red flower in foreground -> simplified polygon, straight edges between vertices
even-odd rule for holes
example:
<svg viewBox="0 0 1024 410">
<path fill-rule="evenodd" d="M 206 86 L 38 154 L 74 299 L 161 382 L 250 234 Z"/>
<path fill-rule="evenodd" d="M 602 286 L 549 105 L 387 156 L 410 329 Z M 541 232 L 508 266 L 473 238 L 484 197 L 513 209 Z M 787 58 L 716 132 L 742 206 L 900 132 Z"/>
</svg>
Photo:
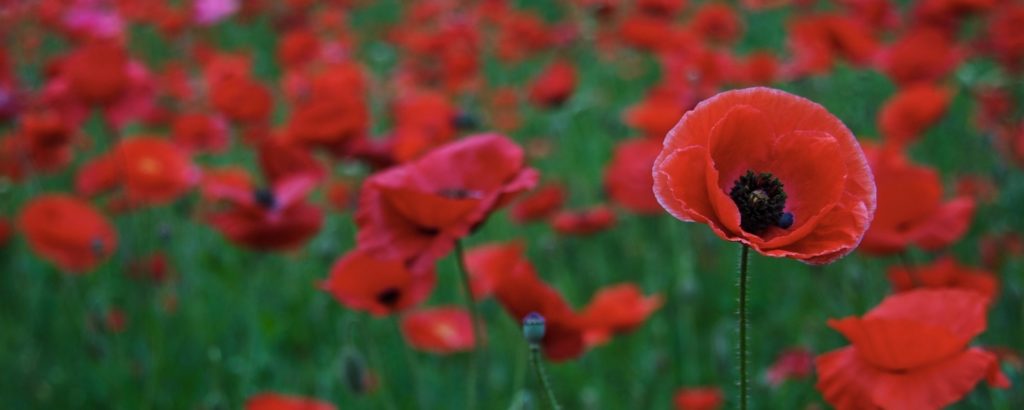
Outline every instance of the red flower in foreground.
<svg viewBox="0 0 1024 410">
<path fill-rule="evenodd" d="M 912 243 L 926 250 L 935 250 L 943 248 L 954 242 L 964 235 L 969 227 L 975 208 L 974 200 L 969 197 L 961 197 L 943 202 L 943 188 L 937 172 L 930 168 L 910 163 L 901 151 L 887 148 L 864 147 L 876 179 L 878 190 L 878 210 L 875 219 L 865 235 L 861 248 L 865 253 L 881 255 L 902 252 Z"/>
<path fill-rule="evenodd" d="M 975 269 L 960 265 L 951 257 L 947 256 L 939 259 L 927 266 L 917 266 L 910 268 L 899 266 L 889 267 L 887 276 L 895 292 L 906 292 L 919 287 L 930 288 L 952 288 L 975 291 L 983 295 L 991 302 L 998 293 L 998 280 L 994 274 L 985 270 Z"/>
<path fill-rule="evenodd" d="M 604 179 L 604 186 L 610 200 L 614 203 L 636 213 L 645 214 L 661 213 L 662 209 L 652 192 L 653 182 L 651 169 L 662 148 L 662 144 L 658 141 L 652 139 L 642 138 L 623 141 L 616 146 L 612 159 L 605 170 Z"/>
<path fill-rule="evenodd" d="M 359 227 L 358 242 L 360 248 L 387 258 L 413 262 L 413 269 L 420 270 L 442 257 L 454 247 L 455 241 L 468 234 L 494 210 L 507 203 L 517 194 L 534 187 L 539 175 L 534 169 L 526 167 L 522 149 L 505 137 L 495 134 L 484 134 L 466 138 L 433 150 L 417 160 L 377 173 L 364 182 L 355 219 Z"/>
<path fill-rule="evenodd" d="M 302 246 L 318 232 L 323 222 L 323 214 L 320 209 L 306 202 L 305 198 L 315 186 L 315 178 L 303 175 L 296 175 L 290 178 L 279 181 L 269 188 L 258 189 L 241 184 L 244 181 L 214 180 L 204 184 L 204 191 L 208 199 L 216 201 L 224 200 L 230 205 L 228 209 L 211 213 L 208 217 L 208 222 L 234 243 L 256 250 L 291 250 Z"/>
<path fill-rule="evenodd" d="M 449 307 L 443 307 L 417 311 L 405 314 L 401 321 L 401 331 L 408 344 L 417 349 L 434 353 L 445 354 L 473 350 L 475 342 L 470 315 L 465 310 Z"/>
<path fill-rule="evenodd" d="M 664 147 L 653 168 L 655 196 L 667 211 L 681 220 L 707 223 L 717 235 L 726 240 L 743 243 L 768 256 L 793 258 L 812 264 L 828 263 L 856 249 L 876 210 L 874 181 L 858 142 L 844 125 L 821 106 L 800 97 L 769 88 L 751 88 L 722 93 L 703 102 L 685 115 L 665 139 Z"/>
<path fill-rule="evenodd" d="M 537 221 L 546 219 L 559 210 L 563 205 L 565 200 L 566 194 L 564 187 L 557 184 L 548 184 L 534 191 L 512 206 L 510 210 L 509 215 L 516 223 L 523 223 Z"/>
<path fill-rule="evenodd" d="M 82 167 L 76 179 L 76 191 L 85 195 L 94 195 L 119 185 L 123 187 L 125 198 L 132 204 L 164 204 L 172 201 L 184 194 L 199 180 L 199 171 L 188 156 L 173 144 L 166 140 L 154 137 L 137 137 L 121 141 L 111 152 L 95 159 Z"/>
<path fill-rule="evenodd" d="M 878 128 L 887 141 L 900 146 L 917 140 L 926 130 L 937 122 L 945 113 L 952 97 L 951 92 L 938 86 L 923 84 L 919 84 L 900 91 L 885 102 L 879 113 L 878 120 Z"/>
<path fill-rule="evenodd" d="M 829 320 L 828 325 L 843 334 L 853 345 L 817 356 L 816 363 L 819 379 L 816 386 L 828 402 L 840 410 L 874 408 L 919 410 L 938 409 L 956 402 L 969 392 L 984 378 L 995 387 L 1007 388 L 1010 384 L 999 369 L 996 355 L 979 348 L 968 347 L 968 343 L 985 329 L 987 299 L 979 293 L 959 290 L 918 290 L 891 296 L 861 318 L 849 317 L 839 320 Z"/>
<path fill-rule="evenodd" d="M 366 311 L 377 316 L 383 316 L 415 306 L 427 298 L 433 289 L 436 279 L 433 269 L 417 272 L 410 271 L 401 261 L 380 259 L 355 249 L 336 261 L 331 270 L 328 278 L 321 284 L 321 288 L 331 294 L 342 304 L 351 309 Z"/>
<path fill-rule="evenodd" d="M 674 402 L 676 410 L 715 410 L 721 408 L 724 402 L 724 397 L 721 389 L 714 387 L 691 387 L 680 389 L 674 397 Z"/>
<path fill-rule="evenodd" d="M 551 220 L 551 226 L 556 232 L 566 235 L 589 235 L 606 230 L 615 225 L 617 218 L 614 212 L 607 205 L 598 205 L 588 209 L 576 211 L 562 211 L 553 216 Z"/>
<path fill-rule="evenodd" d="M 261 393 L 251 397 L 245 403 L 245 410 L 336 410 L 335 406 L 329 403 L 314 399 L 299 396 L 283 395 L 275 393 Z"/>
<path fill-rule="evenodd" d="M 62 194 L 44 194 L 33 199 L 23 208 L 18 220 L 19 227 L 26 236 L 30 247 L 41 257 L 56 265 L 63 270 L 74 273 L 82 273 L 91 269 L 111 255 L 116 248 L 116 232 L 111 224 L 88 203 L 74 197 Z"/>
</svg>

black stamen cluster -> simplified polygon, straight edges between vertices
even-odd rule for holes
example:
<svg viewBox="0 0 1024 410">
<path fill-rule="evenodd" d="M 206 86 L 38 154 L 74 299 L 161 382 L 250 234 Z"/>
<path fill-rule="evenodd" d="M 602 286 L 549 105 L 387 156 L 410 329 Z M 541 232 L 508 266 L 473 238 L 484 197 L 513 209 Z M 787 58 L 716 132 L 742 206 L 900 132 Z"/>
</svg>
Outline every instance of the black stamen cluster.
<svg viewBox="0 0 1024 410">
<path fill-rule="evenodd" d="M 792 215 L 784 212 L 787 196 L 780 181 L 770 173 L 757 173 L 749 170 L 736 180 L 729 194 L 731 198 L 737 206 L 741 215 L 741 227 L 744 231 L 756 234 L 761 234 L 770 227 L 777 226 L 787 229 L 792 223 Z"/>
<path fill-rule="evenodd" d="M 264 208 L 271 209 L 275 207 L 277 202 L 274 193 L 270 189 L 266 188 L 262 188 L 254 190 L 253 195 L 255 202 Z"/>
</svg>

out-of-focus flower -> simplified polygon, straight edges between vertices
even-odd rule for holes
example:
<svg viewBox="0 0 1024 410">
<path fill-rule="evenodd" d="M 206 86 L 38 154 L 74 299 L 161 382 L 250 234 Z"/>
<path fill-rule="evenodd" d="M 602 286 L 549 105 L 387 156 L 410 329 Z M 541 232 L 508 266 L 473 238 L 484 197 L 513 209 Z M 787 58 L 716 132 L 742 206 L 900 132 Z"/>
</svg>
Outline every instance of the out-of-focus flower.
<svg viewBox="0 0 1024 410">
<path fill-rule="evenodd" d="M 306 201 L 306 197 L 315 186 L 317 180 L 311 176 L 298 174 L 278 181 L 269 187 L 263 188 L 242 185 L 242 181 L 233 181 L 213 180 L 204 184 L 204 193 L 208 201 L 225 201 L 228 205 L 227 209 L 210 212 L 206 217 L 209 223 L 235 244 L 258 250 L 291 250 L 300 247 L 310 240 L 320 229 L 323 223 L 323 214 L 321 210 Z"/>
<path fill-rule="evenodd" d="M 606 230 L 614 226 L 617 221 L 616 215 L 612 209 L 606 205 L 601 204 L 582 210 L 566 210 L 558 212 L 551 218 L 550 223 L 553 229 L 560 234 L 569 235 L 589 235 Z"/>
<path fill-rule="evenodd" d="M 383 316 L 408 309 L 424 301 L 432 291 L 436 282 L 436 275 L 432 267 L 422 271 L 410 271 L 401 260 L 380 259 L 358 250 L 354 250 L 339 258 L 332 267 L 328 278 L 321 284 L 321 288 L 332 295 L 339 303 L 351 309 L 365 311 L 376 316 Z"/>
<path fill-rule="evenodd" d="M 24 233 L 32 250 L 40 256 L 65 271 L 76 274 L 85 273 L 112 255 L 117 245 L 117 234 L 110 222 L 88 203 L 72 196 L 63 194 L 45 194 L 34 198 L 23 207 L 18 219 L 19 229 Z"/>
<path fill-rule="evenodd" d="M 663 298 L 659 295 L 644 296 L 640 289 L 636 285 L 629 283 L 624 283 L 602 288 L 596 293 L 588 304 L 579 314 L 580 325 L 585 328 L 584 341 L 589 346 L 605 343 L 613 334 L 628 332 L 638 327 L 663 304 Z"/>
<path fill-rule="evenodd" d="M 653 177 L 651 171 L 655 160 L 661 151 L 662 145 L 659 141 L 647 138 L 637 138 L 624 141 L 617 144 L 611 160 L 605 169 L 604 178 L 604 187 L 611 201 L 615 204 L 621 206 L 630 211 L 641 214 L 656 214 L 663 211 L 653 193 Z"/>
<path fill-rule="evenodd" d="M 76 191 L 80 194 L 91 196 L 119 186 L 123 188 L 124 198 L 131 204 L 163 204 L 171 202 L 184 194 L 199 181 L 200 173 L 189 157 L 175 145 L 166 140 L 151 136 L 140 136 L 120 141 L 110 152 L 94 159 L 80 169 L 75 181 Z"/>
<path fill-rule="evenodd" d="M 882 107 L 878 116 L 878 127 L 886 141 L 898 146 L 903 146 L 920 138 L 924 132 L 942 118 L 945 114 L 953 95 L 949 90 L 941 87 L 927 84 L 920 84 L 902 89 L 887 100 Z"/>
<path fill-rule="evenodd" d="M 961 265 L 954 258 L 947 256 L 938 259 L 929 265 L 908 267 L 902 266 L 893 266 L 888 269 L 887 275 L 894 292 L 906 292 L 918 288 L 951 288 L 975 291 L 986 297 L 990 302 L 994 300 L 998 293 L 998 280 L 995 275 L 986 270 L 976 269 Z"/>
<path fill-rule="evenodd" d="M 512 219 L 518 223 L 524 223 L 543 220 L 548 218 L 558 211 L 564 205 L 566 194 L 565 189 L 562 185 L 553 183 L 545 185 L 526 196 L 511 207 L 509 214 Z"/>
<path fill-rule="evenodd" d="M 558 60 L 546 67 L 534 81 L 530 87 L 529 98 L 532 103 L 543 108 L 549 108 L 561 106 L 572 94 L 576 86 L 576 69 L 572 64 L 565 60 Z"/>
<path fill-rule="evenodd" d="M 400 327 L 406 342 L 415 349 L 440 354 L 447 354 L 472 350 L 476 344 L 470 315 L 463 309 L 451 307 L 440 307 L 409 312 L 402 316 Z"/>
</svg>

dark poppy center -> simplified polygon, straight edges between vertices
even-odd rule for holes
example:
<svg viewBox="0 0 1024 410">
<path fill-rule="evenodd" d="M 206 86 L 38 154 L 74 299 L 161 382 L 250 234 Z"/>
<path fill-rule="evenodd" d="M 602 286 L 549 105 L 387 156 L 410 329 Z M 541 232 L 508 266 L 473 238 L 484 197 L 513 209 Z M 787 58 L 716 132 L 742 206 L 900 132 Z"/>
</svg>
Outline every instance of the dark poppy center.
<svg viewBox="0 0 1024 410">
<path fill-rule="evenodd" d="M 401 294 L 398 288 L 391 287 L 384 290 L 377 294 L 376 299 L 379 303 L 388 307 L 392 309 L 398 301 Z"/>
<path fill-rule="evenodd" d="M 253 197 L 256 203 L 264 208 L 268 209 L 272 209 L 276 206 L 277 202 L 276 198 L 273 192 L 268 188 L 261 188 L 254 190 Z"/>
<path fill-rule="evenodd" d="M 438 195 L 451 199 L 474 199 L 480 196 L 478 192 L 463 188 L 446 188 L 438 191 Z"/>
<path fill-rule="evenodd" d="M 739 209 L 741 217 L 741 227 L 744 231 L 756 234 L 761 234 L 771 227 L 775 226 L 786 229 L 793 225 L 794 219 L 793 214 L 784 211 L 787 198 L 783 185 L 780 180 L 769 173 L 757 173 L 749 170 L 737 179 L 729 193 L 731 198 Z"/>
</svg>

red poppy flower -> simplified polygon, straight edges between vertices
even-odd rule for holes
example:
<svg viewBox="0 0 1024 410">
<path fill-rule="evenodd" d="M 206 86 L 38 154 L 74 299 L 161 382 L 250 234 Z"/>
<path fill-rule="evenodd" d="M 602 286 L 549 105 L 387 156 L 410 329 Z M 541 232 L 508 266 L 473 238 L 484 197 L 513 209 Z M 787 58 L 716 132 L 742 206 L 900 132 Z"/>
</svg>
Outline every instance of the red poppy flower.
<svg viewBox="0 0 1024 410">
<path fill-rule="evenodd" d="M 176 145 L 185 149 L 195 152 L 222 152 L 227 149 L 230 141 L 226 122 L 220 117 L 212 115 L 199 113 L 179 115 L 172 124 L 172 137 Z"/>
<path fill-rule="evenodd" d="M 879 65 L 881 70 L 891 79 L 900 86 L 906 86 L 917 82 L 934 83 L 942 79 L 956 68 L 964 52 L 956 49 L 951 38 L 940 30 L 927 28 L 910 30 L 879 55 Z"/>
<path fill-rule="evenodd" d="M 843 334 L 853 345 L 818 356 L 816 363 L 819 379 L 816 386 L 828 402 L 838 409 L 884 408 L 889 409 L 938 409 L 956 402 L 984 378 L 997 387 L 1008 387 L 1008 382 L 999 370 L 995 355 L 979 348 L 967 347 L 968 342 L 985 329 L 987 299 L 977 292 L 957 290 L 917 290 L 890 296 L 861 318 L 853 317 L 828 321 L 829 326 Z"/>
<path fill-rule="evenodd" d="M 518 322 L 531 313 L 536 312 L 545 318 L 546 330 L 540 345 L 546 357 L 553 361 L 563 361 L 575 358 L 582 354 L 586 348 L 583 337 L 583 331 L 578 317 L 557 290 L 541 280 L 537 275 L 533 267 L 527 262 L 521 268 L 513 270 L 500 281 L 495 291 L 495 296 L 509 315 Z"/>
<path fill-rule="evenodd" d="M 888 269 L 888 278 L 895 292 L 905 292 L 919 287 L 928 288 L 953 288 L 965 290 L 971 290 L 981 293 L 991 302 L 998 293 L 998 281 L 995 275 L 988 271 L 979 269 L 974 269 L 959 264 L 951 257 L 947 256 L 941 258 L 926 266 L 905 267 L 901 266 L 893 266 Z"/>
<path fill-rule="evenodd" d="M 96 158 L 82 167 L 76 178 L 76 192 L 85 195 L 94 195 L 119 185 L 123 187 L 125 197 L 131 204 L 163 204 L 173 201 L 188 191 L 199 180 L 199 171 L 188 156 L 173 144 L 160 138 L 144 136 L 123 140 L 109 153 Z"/>
<path fill-rule="evenodd" d="M 128 55 L 124 48 L 114 41 L 98 40 L 85 43 L 72 53 L 63 64 L 72 92 L 87 104 L 108 105 L 119 99 L 127 88 L 128 82 Z"/>
<path fill-rule="evenodd" d="M 592 298 L 590 302 L 579 314 L 579 324 L 585 328 L 584 339 L 588 346 L 604 343 L 614 334 L 628 332 L 639 326 L 652 314 L 661 307 L 663 300 L 660 295 L 644 296 L 641 291 L 636 285 L 629 283 L 624 283 L 600 289 Z"/>
<path fill-rule="evenodd" d="M 901 90 L 887 100 L 879 112 L 878 121 L 878 127 L 883 136 L 888 141 L 899 146 L 915 141 L 929 128 L 944 116 L 953 95 L 949 90 L 938 86 L 923 84 L 919 84 Z"/>
<path fill-rule="evenodd" d="M 457 133 L 456 122 L 458 115 L 457 109 L 443 94 L 435 92 L 417 91 L 401 94 L 393 104 L 393 115 L 395 119 L 395 130 L 392 135 L 393 155 L 397 162 L 407 162 L 436 147 L 452 140 Z"/>
<path fill-rule="evenodd" d="M 432 267 L 422 271 L 412 271 L 400 260 L 379 259 L 357 249 L 344 255 L 335 262 L 327 279 L 321 284 L 321 288 L 332 295 L 339 303 L 351 309 L 365 311 L 376 316 L 383 316 L 407 309 L 424 301 L 431 293 L 436 282 L 436 275 Z"/>
<path fill-rule="evenodd" d="M 814 354 L 806 348 L 792 348 L 783 351 L 778 357 L 773 365 L 766 371 L 766 380 L 772 386 L 778 386 L 787 380 L 807 378 L 813 370 Z"/>
<path fill-rule="evenodd" d="M 286 68 L 298 68 L 314 60 L 320 52 L 321 45 L 320 41 L 313 32 L 305 28 L 296 28 L 281 34 L 280 40 L 277 47 L 277 58 L 281 65 Z"/>
<path fill-rule="evenodd" d="M 875 211 L 875 189 L 872 175 L 857 141 L 842 123 L 819 105 L 791 94 L 767 88 L 751 88 L 723 93 L 703 102 L 686 114 L 668 135 L 653 170 L 655 195 L 666 210 L 680 220 L 706 223 L 723 239 L 743 243 L 768 256 L 789 257 L 813 264 L 828 263 L 856 249 Z"/>
<path fill-rule="evenodd" d="M 641 131 L 644 136 L 661 139 L 675 125 L 683 114 L 694 106 L 695 102 L 685 96 L 681 96 L 675 91 L 664 88 L 654 88 L 644 100 L 628 108 L 624 113 L 624 122 L 628 125 Z"/>
<path fill-rule="evenodd" d="M 612 202 L 631 211 L 642 214 L 650 214 L 659 213 L 663 210 L 652 193 L 653 179 L 651 170 L 655 160 L 661 151 L 662 145 L 659 141 L 645 138 L 627 140 L 619 143 L 615 148 L 612 159 L 605 170 L 604 179 L 605 190 Z"/>
<path fill-rule="evenodd" d="M 283 395 L 275 393 L 261 393 L 249 398 L 245 404 L 245 410 L 336 410 L 335 406 L 329 403 L 318 400 L 305 397 L 287 395 Z"/>
<path fill-rule="evenodd" d="M 247 75 L 236 76 L 232 75 L 218 80 L 210 85 L 210 101 L 213 107 L 232 121 L 245 124 L 257 124 L 267 121 L 273 108 L 273 102 L 271 94 L 267 87 L 256 80 Z"/>
<path fill-rule="evenodd" d="M 671 21 L 662 18 L 654 17 L 643 14 L 632 14 L 627 16 L 621 21 L 618 29 L 619 35 L 622 39 L 624 43 L 642 50 L 649 51 L 667 50 L 674 42 L 674 28 Z"/>
<path fill-rule="evenodd" d="M 696 11 L 690 23 L 690 29 L 706 43 L 715 43 L 725 45 L 733 44 L 741 37 L 743 28 L 742 23 L 736 13 L 729 5 L 717 3 L 706 3 Z"/>
<path fill-rule="evenodd" d="M 361 66 L 353 64 L 334 65 L 329 69 L 311 78 L 303 93 L 299 98 L 288 121 L 287 135 L 290 142 L 303 146 L 324 148 L 337 152 L 352 140 L 363 136 L 368 131 L 369 113 L 365 98 L 366 82 Z"/>
<path fill-rule="evenodd" d="M 107 219 L 86 202 L 71 196 L 62 194 L 45 194 L 34 198 L 24 206 L 18 219 L 19 228 L 26 235 L 29 245 L 35 253 L 64 270 L 73 273 L 83 273 L 91 269 L 114 253 L 117 243 L 117 233 Z"/>
<path fill-rule="evenodd" d="M 544 108 L 549 108 L 561 106 L 572 94 L 576 86 L 576 68 L 569 62 L 565 60 L 557 60 L 545 68 L 543 72 L 535 79 L 530 87 L 529 96 L 530 101 L 537 106 Z"/>
<path fill-rule="evenodd" d="M 769 51 L 758 51 L 747 55 L 744 63 L 739 72 L 739 80 L 743 83 L 751 85 L 767 85 L 779 80 L 781 73 L 780 65 L 777 57 Z"/>
<path fill-rule="evenodd" d="M 877 182 L 879 208 L 872 224 L 865 236 L 861 248 L 866 253 L 880 255 L 902 252 L 910 245 L 914 244 L 926 250 L 936 250 L 946 247 L 964 235 L 969 227 L 975 210 L 974 200 L 969 197 L 960 197 L 944 202 L 942 184 L 936 170 L 911 163 L 901 151 L 884 147 L 880 148 L 865 146 L 865 152 Z"/>
<path fill-rule="evenodd" d="M 509 214 L 513 221 L 521 224 L 524 223 L 543 220 L 551 216 L 561 208 L 565 201 L 566 193 L 564 187 L 559 184 L 549 184 L 539 188 L 516 203 L 511 208 Z"/>
<path fill-rule="evenodd" d="M 566 235 L 589 235 L 609 229 L 617 223 L 617 217 L 610 207 L 602 204 L 594 206 L 588 209 L 573 211 L 562 211 L 555 214 L 550 221 L 552 227 L 556 232 Z"/>
<path fill-rule="evenodd" d="M 724 402 L 724 397 L 721 389 L 714 387 L 691 387 L 680 389 L 674 397 L 674 405 L 677 410 L 716 410 L 721 408 Z"/>
<path fill-rule="evenodd" d="M 790 34 L 789 39 L 794 56 L 794 70 L 799 74 L 817 74 L 830 71 L 837 56 L 841 57 L 854 64 L 861 65 L 869 63 L 874 57 L 878 49 L 878 44 L 873 35 L 872 31 L 861 22 L 846 16 L 828 14 L 804 16 L 792 21 L 789 25 Z"/>
<path fill-rule="evenodd" d="M 1013 71 L 1018 71 L 1024 67 L 1024 5 L 1013 2 L 1007 2 L 997 10 L 990 14 L 985 38 L 995 58 L 1006 67 Z"/>
<path fill-rule="evenodd" d="M 327 170 L 308 149 L 290 143 L 282 138 L 268 138 L 258 143 L 258 160 L 263 174 L 271 184 L 296 175 L 303 175 L 311 177 L 319 181 L 327 176 Z"/>
<path fill-rule="evenodd" d="M 323 214 L 321 210 L 305 201 L 305 198 L 315 186 L 316 178 L 306 175 L 296 175 L 276 182 L 270 188 L 257 189 L 253 187 L 240 185 L 242 181 L 225 181 L 221 179 L 214 179 L 204 184 L 205 193 L 211 201 L 223 200 L 228 203 L 228 209 L 212 212 L 207 217 L 207 221 L 231 241 L 242 246 L 258 250 L 291 250 L 302 246 L 318 232 L 323 222 Z"/>
<path fill-rule="evenodd" d="M 471 289 L 474 299 L 480 300 L 492 294 L 504 278 L 512 274 L 516 269 L 532 269 L 527 261 L 523 256 L 523 244 L 516 242 L 496 243 L 477 246 L 468 250 L 465 255 L 465 262 L 470 279 Z"/>
<path fill-rule="evenodd" d="M 537 171 L 526 167 L 522 149 L 507 138 L 496 134 L 483 134 L 465 138 L 434 150 L 414 161 L 375 174 L 364 182 L 356 218 L 359 229 L 358 242 L 361 249 L 389 258 L 411 261 L 415 270 L 422 269 L 442 257 L 453 248 L 455 241 L 468 234 L 494 210 L 508 203 L 514 196 L 535 186 L 538 178 Z"/>
<path fill-rule="evenodd" d="M 451 307 L 440 307 L 407 313 L 402 318 L 400 327 L 406 342 L 415 349 L 440 354 L 447 354 L 473 350 L 475 345 L 475 339 L 470 315 L 463 309 Z"/>
</svg>

